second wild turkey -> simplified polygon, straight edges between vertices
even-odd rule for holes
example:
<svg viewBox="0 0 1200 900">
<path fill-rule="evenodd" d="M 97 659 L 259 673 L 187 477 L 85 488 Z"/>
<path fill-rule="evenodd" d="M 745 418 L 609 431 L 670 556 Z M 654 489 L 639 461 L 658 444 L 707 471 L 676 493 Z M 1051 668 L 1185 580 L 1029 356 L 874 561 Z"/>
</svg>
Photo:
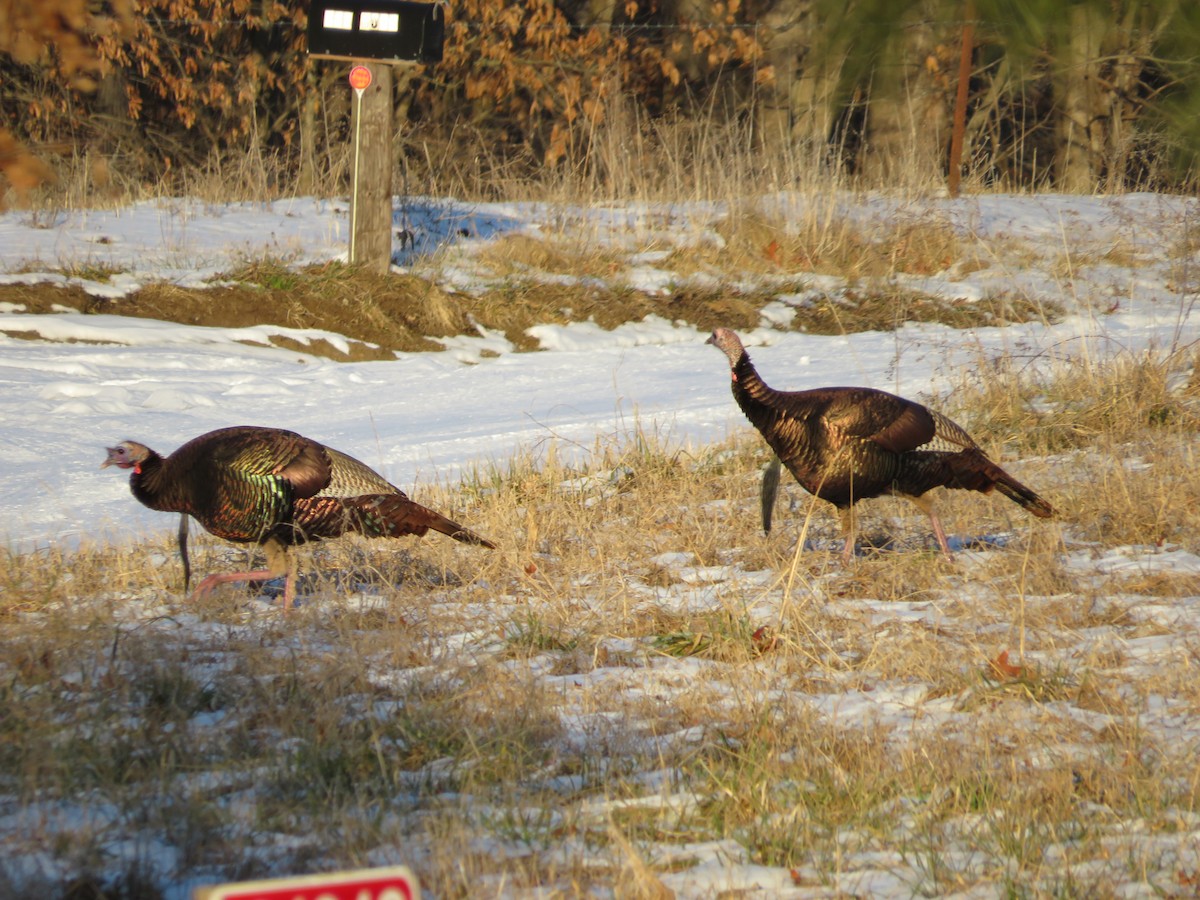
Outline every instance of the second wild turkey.
<svg viewBox="0 0 1200 900">
<path fill-rule="evenodd" d="M 210 533 L 232 542 L 261 544 L 266 552 L 267 569 L 209 575 L 195 588 L 200 595 L 223 583 L 286 577 L 283 606 L 290 609 L 295 597 L 296 561 L 289 548 L 298 543 L 356 533 L 371 537 L 423 536 L 430 528 L 465 543 L 491 548 L 496 545 L 444 516 L 417 503 L 361 461 L 288 430 L 256 426 L 233 426 L 199 435 L 164 458 L 145 445 L 127 440 L 109 448 L 103 465 L 132 470 L 130 488 L 137 500 L 153 510 L 178 512 L 196 519 Z M 185 532 L 181 523 L 180 545 L 183 550 Z"/>
<path fill-rule="evenodd" d="M 1037 517 L 1051 517 L 1055 512 L 1049 503 L 989 459 L 965 430 L 945 416 L 917 403 L 877 389 L 858 387 L 830 387 L 792 392 L 774 390 L 761 379 L 737 334 L 726 328 L 717 328 L 707 341 L 725 353 L 731 369 L 732 391 L 738 405 L 799 483 L 810 493 L 836 506 L 845 536 L 842 559 L 848 563 L 853 553 L 856 530 L 853 507 L 858 501 L 888 494 L 907 497 L 929 516 L 938 545 L 945 554 L 950 552 L 945 532 L 927 492 L 938 486 L 988 493 L 997 490 Z M 763 492 L 763 523 L 769 528 L 769 507 L 774 493 L 769 481 L 773 470 L 769 466 Z"/>
</svg>

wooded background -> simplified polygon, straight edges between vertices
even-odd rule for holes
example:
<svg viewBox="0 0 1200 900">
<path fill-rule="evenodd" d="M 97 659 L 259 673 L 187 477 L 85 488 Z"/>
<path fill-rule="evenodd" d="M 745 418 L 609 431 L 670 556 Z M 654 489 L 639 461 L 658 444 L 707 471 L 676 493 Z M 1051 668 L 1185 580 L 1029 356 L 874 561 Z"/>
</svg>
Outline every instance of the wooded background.
<svg viewBox="0 0 1200 900">
<path fill-rule="evenodd" d="M 445 60 L 438 65 L 400 67 L 395 80 L 398 165 L 415 176 L 439 167 L 476 168 L 475 190 L 558 172 L 585 173 L 597 184 L 620 181 L 631 162 L 611 145 L 658 146 L 678 161 L 723 133 L 764 160 L 795 160 L 876 185 L 944 182 L 950 170 L 952 129 L 964 37 L 970 50 L 963 102 L 962 177 L 976 187 L 1061 190 L 1192 189 L 1200 135 L 1200 3 L 1192 0 L 630 0 L 449 0 Z M 97 182 L 169 186 L 180 173 L 248 157 L 269 163 L 271 183 L 280 191 L 336 190 L 351 101 L 344 63 L 310 60 L 306 53 L 306 3 L 246 0 L 0 0 L 0 185 L 10 197 L 28 192 L 70 161 L 88 160 Z"/>
</svg>

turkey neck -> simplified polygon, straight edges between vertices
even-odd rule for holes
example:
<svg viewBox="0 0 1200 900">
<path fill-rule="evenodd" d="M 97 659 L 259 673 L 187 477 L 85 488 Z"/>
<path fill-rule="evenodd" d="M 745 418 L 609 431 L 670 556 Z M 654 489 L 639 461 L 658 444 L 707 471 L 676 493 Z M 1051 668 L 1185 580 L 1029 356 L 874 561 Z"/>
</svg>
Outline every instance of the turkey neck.
<svg viewBox="0 0 1200 900">
<path fill-rule="evenodd" d="M 169 460 L 165 460 L 156 452 L 150 449 L 148 457 L 136 466 L 130 478 L 130 488 L 136 499 L 146 506 L 157 511 L 178 512 L 191 512 L 190 505 L 172 488 L 178 488 L 178 479 L 171 480 Z"/>
<path fill-rule="evenodd" d="M 829 499 L 831 487 L 822 462 L 820 450 L 814 443 L 814 429 L 812 417 L 817 411 L 795 402 L 798 398 L 810 395 L 804 393 L 794 394 L 785 395 L 765 384 L 744 351 L 732 371 L 732 389 L 736 402 L 784 465 L 808 492 Z M 836 502 L 840 495 L 829 502 Z"/>
<path fill-rule="evenodd" d="M 753 424 L 761 430 L 772 422 L 777 416 L 771 405 L 771 401 L 776 392 L 762 380 L 747 353 L 743 351 L 732 371 L 732 389 L 736 402 Z"/>
</svg>

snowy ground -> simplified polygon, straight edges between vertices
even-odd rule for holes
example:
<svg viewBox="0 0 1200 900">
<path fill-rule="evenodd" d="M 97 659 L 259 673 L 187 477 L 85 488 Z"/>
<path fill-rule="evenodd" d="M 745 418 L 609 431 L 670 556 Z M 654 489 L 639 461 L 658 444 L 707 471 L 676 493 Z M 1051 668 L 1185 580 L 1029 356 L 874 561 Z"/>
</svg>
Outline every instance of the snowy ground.
<svg viewBox="0 0 1200 900">
<path fill-rule="evenodd" d="M 165 451 L 204 431 L 242 421 L 291 428 L 364 458 L 400 486 L 450 477 L 482 461 L 504 462 L 518 449 L 554 439 L 591 446 L 593 435 L 627 432 L 634 420 L 669 430 L 681 441 L 708 442 L 743 424 L 730 399 L 721 359 L 694 329 L 662 321 L 635 322 L 607 333 L 587 324 L 537 329 L 544 353 L 480 356 L 479 349 L 503 350 L 507 343 L 493 335 L 452 341 L 454 353 L 405 355 L 393 362 L 345 365 L 235 342 L 263 340 L 268 329 L 191 328 L 113 316 L 23 315 L 19 309 L 0 309 L 0 332 L 42 335 L 33 342 L 0 334 L 0 417 L 5 427 L 0 486 L 8 512 L 0 537 L 16 547 L 99 534 L 117 537 L 162 521 L 131 506 L 125 486 L 96 472 L 104 446 L 128 437 Z M 1172 346 L 1195 339 L 1199 262 L 1183 260 L 1200 208 L 1193 200 L 1139 195 L 1118 198 L 986 197 L 902 207 L 882 199 L 846 203 L 845 215 L 872 222 L 886 216 L 948 222 L 998 253 L 995 267 L 918 279 L 927 293 L 968 299 L 1003 291 L 1066 304 L 1075 313 L 1051 328 L 1034 325 L 969 332 L 913 324 L 893 332 L 823 337 L 761 329 L 745 336 L 747 345 L 771 345 L 755 356 L 769 382 L 794 389 L 831 384 L 866 384 L 917 397 L 936 396 L 959 367 L 1005 353 L 1045 365 L 1057 358 Z M 65 279 L 57 270 L 106 265 L 123 273 L 86 289 L 111 294 L 157 278 L 194 285 L 241 260 L 274 254 L 303 263 L 344 253 L 345 211 L 331 204 L 302 200 L 217 208 L 189 202 L 143 204 L 124 211 L 67 213 L 50 223 L 12 211 L 0 219 L 0 280 Z M 561 218 L 560 211 L 498 204 L 479 208 L 431 202 L 422 206 L 421 246 L 466 226 L 474 238 L 458 239 L 432 276 L 466 291 L 479 282 L 471 268 L 473 250 L 496 234 L 522 230 L 536 235 Z M 614 276 L 651 291 L 673 283 L 673 276 L 641 261 L 635 249 L 652 241 L 687 245 L 718 238 L 704 229 L 720 211 L 685 209 L 600 211 L 589 221 L 600 239 L 633 249 L 630 269 Z M 763 204 L 780 215 L 803 215 L 802 204 L 781 196 Z M 789 294 L 775 314 L 804 297 Z M 998 256 L 1005 245 L 1022 251 Z M 1123 265 L 1108 262 L 1118 249 Z"/>
<path fill-rule="evenodd" d="M 517 354 L 496 334 L 452 341 L 449 353 L 400 355 L 395 361 L 343 364 L 269 347 L 265 329 L 201 329 L 116 316 L 30 315 L 17 308 L 0 308 L 0 490 L 6 502 L 0 537 L 17 550 L 87 541 L 125 541 L 174 528 L 175 517 L 145 511 L 130 498 L 125 479 L 98 470 L 106 444 L 130 437 L 167 452 L 194 435 L 228 424 L 251 423 L 289 427 L 360 457 L 402 487 L 448 479 L 554 441 L 567 450 L 643 426 L 696 446 L 719 440 L 745 423 L 729 397 L 726 366 L 695 329 L 659 320 L 628 324 L 609 333 L 587 324 L 537 329 L 544 352 Z M 948 223 L 995 261 L 990 267 L 907 279 L 906 287 L 968 301 L 1004 291 L 1063 305 L 1070 313 L 1059 323 L 958 331 L 939 326 L 906 326 L 895 332 L 823 337 L 771 328 L 804 294 L 783 295 L 746 340 L 769 383 L 790 388 L 859 383 L 928 399 L 946 390 L 961 369 L 1005 354 L 1043 367 L 1062 359 L 1177 347 L 1200 338 L 1200 252 L 1196 252 L 1200 202 L 1145 194 L 1120 197 L 995 196 L 899 203 L 883 197 L 822 199 L 865 227 L 885 219 Z M 310 200 L 218 207 L 180 200 L 108 212 L 67 212 L 53 218 L 15 212 L 0 215 L 0 282 L 70 279 L 61 272 L 103 266 L 121 273 L 103 283 L 82 282 L 87 290 L 113 297 L 153 279 L 194 285 L 243 259 L 274 255 L 299 264 L 344 253 L 346 210 L 335 204 Z M 481 245 L 505 233 L 550 233 L 565 219 L 585 223 L 597 241 L 628 250 L 629 266 L 612 277 L 645 290 L 667 289 L 684 278 L 658 268 L 645 246 L 713 244 L 720 207 L 559 209 L 530 205 L 469 205 L 433 200 L 411 204 L 400 222 L 417 236 L 402 262 L 460 292 L 481 284 L 472 260 Z M 754 896 L 907 896 L 929 887 L 926 874 L 884 847 L 856 846 L 837 875 L 757 867 L 737 843 L 727 842 L 675 852 L 662 882 L 683 897 L 713 896 L 719 890 L 755 890 Z M 953 698 L 932 696 L 920 684 L 881 683 L 870 691 L 848 690 L 815 696 L 814 708 L 829 721 L 849 728 L 884 722 L 899 733 L 963 727 Z M 1070 635 L 1054 654 L 1094 654 L 1096 641 L 1120 641 L 1127 668 L 1196 665 L 1192 645 L 1200 628 L 1200 599 L 1139 606 L 1124 626 L 1158 622 L 1149 632 Z M 1183 810 L 1176 828 L 1120 847 L 1156 860 L 1129 877 L 1125 896 L 1180 888 L 1179 873 L 1200 871 L 1200 818 Z M 871 608 L 869 601 L 831 600 L 821 614 L 897 628 L 934 620 L 966 628 L 986 614 L 986 595 L 945 610 L 935 601 Z M 1170 548 L 1114 547 L 1079 552 L 1066 562 L 1086 576 L 1128 566 L 1200 573 L 1200 545 Z M 1167 694 L 1147 699 L 1141 725 L 1178 751 L 1200 749 L 1200 710 L 1177 706 Z M 681 555 L 660 561 L 683 584 L 701 584 L 679 602 L 702 603 L 714 584 L 749 578 L 746 572 L 699 572 Z M 777 195 L 761 202 L 771 216 L 799 219 L 811 199 Z M 654 669 L 666 696 L 691 677 L 686 659 Z M 982 878 L 973 896 L 994 896 L 1004 881 Z M 615 677 L 609 670 L 573 676 L 584 692 L 595 679 Z M 14 812 L 0 819 L 10 838 L 24 825 Z M 1096 713 L 1082 725 L 1095 731 L 1112 724 Z M 1146 824 L 1105 825 L 1128 837 Z M 631 669 L 623 676 L 641 681 L 647 673 Z"/>
</svg>

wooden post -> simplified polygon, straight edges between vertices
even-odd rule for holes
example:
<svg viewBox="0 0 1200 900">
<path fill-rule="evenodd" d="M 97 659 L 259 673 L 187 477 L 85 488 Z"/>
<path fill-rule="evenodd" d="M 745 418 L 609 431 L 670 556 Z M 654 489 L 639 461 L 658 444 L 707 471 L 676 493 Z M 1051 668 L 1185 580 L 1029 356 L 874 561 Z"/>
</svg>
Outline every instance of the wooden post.
<svg viewBox="0 0 1200 900">
<path fill-rule="evenodd" d="M 378 62 L 363 62 L 372 74 L 371 84 L 358 96 L 352 97 L 352 134 L 354 156 L 352 177 L 351 210 L 350 263 L 385 273 L 390 267 L 392 248 L 392 188 L 393 78 L 391 65 Z"/>
</svg>

